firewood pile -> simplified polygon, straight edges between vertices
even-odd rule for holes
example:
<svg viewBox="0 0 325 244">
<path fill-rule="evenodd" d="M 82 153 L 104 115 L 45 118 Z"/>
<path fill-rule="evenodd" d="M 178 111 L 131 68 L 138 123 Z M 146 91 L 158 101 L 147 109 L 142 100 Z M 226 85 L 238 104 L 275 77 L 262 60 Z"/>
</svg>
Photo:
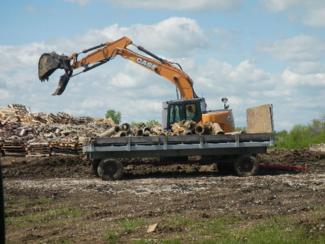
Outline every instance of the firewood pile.
<svg viewBox="0 0 325 244">
<path fill-rule="evenodd" d="M 172 128 L 173 135 L 190 135 L 194 134 L 201 135 L 211 135 L 224 134 L 223 130 L 222 129 L 218 123 L 211 123 L 211 122 L 204 124 L 197 123 L 193 121 L 182 121 L 178 123 L 173 123 Z"/>
<path fill-rule="evenodd" d="M 144 123 L 139 123 L 135 125 L 131 126 L 129 124 L 125 123 L 120 126 L 116 125 L 110 128 L 99 135 L 101 137 L 113 137 L 136 136 L 150 136 L 165 135 L 163 136 L 192 135 L 196 134 L 199 135 L 211 135 L 224 134 L 223 130 L 218 123 L 207 123 L 203 125 L 197 123 L 193 121 L 181 121 L 173 124 L 170 131 L 166 131 L 159 125 L 148 126 Z"/>
<path fill-rule="evenodd" d="M 31 113 L 24 105 L 16 104 L 12 104 L 4 108 L 0 108 L 0 152 L 5 155 L 9 156 L 48 156 L 52 155 L 81 154 L 82 146 L 89 141 L 90 138 L 99 137 L 114 137 L 137 136 L 157 136 L 196 135 L 223 134 L 223 131 L 218 123 L 208 123 L 203 125 L 192 121 L 181 121 L 172 125 L 170 130 L 164 130 L 161 125 L 155 124 L 136 123 L 131 125 L 127 123 L 116 125 L 110 118 L 106 119 L 98 119 L 86 116 L 80 117 L 75 117 L 63 112 L 55 113 Z"/>
</svg>

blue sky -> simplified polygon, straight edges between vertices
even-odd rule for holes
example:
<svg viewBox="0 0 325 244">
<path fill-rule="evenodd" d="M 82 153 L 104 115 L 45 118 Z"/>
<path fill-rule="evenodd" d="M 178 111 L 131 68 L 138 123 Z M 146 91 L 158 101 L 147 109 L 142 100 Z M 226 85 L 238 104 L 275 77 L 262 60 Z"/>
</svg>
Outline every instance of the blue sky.
<svg viewBox="0 0 325 244">
<path fill-rule="evenodd" d="M 59 74 L 55 74 L 47 84 L 41 84 L 37 77 L 37 67 L 38 57 L 44 52 L 54 51 L 67 54 L 81 50 L 106 41 L 111 41 L 123 35 L 130 36 L 136 43 L 145 47 L 164 57 L 178 61 L 194 81 L 194 86 L 198 94 L 206 97 L 210 109 L 221 108 L 220 98 L 228 95 L 237 125 L 242 127 L 245 123 L 245 108 L 265 103 L 274 103 L 275 129 L 288 129 L 298 123 L 307 123 L 325 113 L 323 102 L 325 94 L 325 44 L 324 40 L 325 16 L 325 2 L 320 0 L 309 1 L 297 0 L 260 0 L 252 1 L 230 0 L 201 0 L 193 1 L 177 0 L 160 2 L 145 0 L 134 1 L 130 0 L 82 0 L 24 1 L 1 1 L 0 6 L 1 29 L 0 36 L 0 53 L 3 58 L 0 62 L 0 107 L 10 103 L 22 103 L 28 105 L 32 111 L 42 111 L 49 112 L 64 111 L 76 114 L 102 116 L 108 107 L 121 111 L 124 121 L 147 119 L 160 119 L 161 101 L 175 99 L 175 90 L 173 86 L 161 78 L 126 61 L 118 58 L 105 66 L 73 79 L 62 97 L 49 96 L 56 86 Z"/>
</svg>

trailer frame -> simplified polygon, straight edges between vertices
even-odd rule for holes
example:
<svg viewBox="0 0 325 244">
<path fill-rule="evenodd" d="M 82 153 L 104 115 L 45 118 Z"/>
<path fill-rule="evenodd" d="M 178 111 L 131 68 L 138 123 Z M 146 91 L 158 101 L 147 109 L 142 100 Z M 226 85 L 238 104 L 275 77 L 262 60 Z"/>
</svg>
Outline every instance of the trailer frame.
<svg viewBox="0 0 325 244">
<path fill-rule="evenodd" d="M 125 158 L 134 158 L 157 157 L 163 158 L 197 156 L 232 156 L 236 159 L 231 166 L 232 168 L 239 160 L 244 161 L 249 159 L 250 157 L 253 162 L 257 154 L 265 153 L 268 147 L 274 145 L 274 137 L 273 133 L 255 133 L 252 134 L 209 135 L 153 136 L 147 136 L 135 137 L 131 136 L 127 137 L 112 137 L 94 138 L 90 140 L 88 144 L 83 147 L 83 151 L 91 162 L 95 174 L 98 174 L 97 167 L 103 167 L 103 161 L 108 161 L 105 163 L 113 165 L 114 159 Z M 99 175 L 103 178 L 102 174 L 106 171 L 102 168 Z M 116 163 L 115 168 L 124 167 Z M 250 175 L 256 172 L 252 172 L 244 175 Z M 252 163 L 250 167 L 254 164 L 257 167 L 256 163 Z"/>
</svg>

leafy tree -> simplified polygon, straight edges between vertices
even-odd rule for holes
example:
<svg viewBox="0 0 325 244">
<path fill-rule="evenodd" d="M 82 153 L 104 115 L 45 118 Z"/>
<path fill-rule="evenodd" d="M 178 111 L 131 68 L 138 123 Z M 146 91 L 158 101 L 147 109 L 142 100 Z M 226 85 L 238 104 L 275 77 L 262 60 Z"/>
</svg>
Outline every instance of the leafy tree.
<svg viewBox="0 0 325 244">
<path fill-rule="evenodd" d="M 310 124 L 304 125 L 295 125 L 289 132 L 285 131 L 281 131 L 276 133 L 276 147 L 281 148 L 287 148 L 291 149 L 302 148 L 307 148 L 313 144 L 325 143 L 325 122 L 323 118 L 317 119 L 312 120 Z"/>
<path fill-rule="evenodd" d="M 112 109 L 110 109 L 106 111 L 105 117 L 107 118 L 111 118 L 114 122 L 114 123 L 119 124 L 121 120 L 121 113 Z"/>
</svg>

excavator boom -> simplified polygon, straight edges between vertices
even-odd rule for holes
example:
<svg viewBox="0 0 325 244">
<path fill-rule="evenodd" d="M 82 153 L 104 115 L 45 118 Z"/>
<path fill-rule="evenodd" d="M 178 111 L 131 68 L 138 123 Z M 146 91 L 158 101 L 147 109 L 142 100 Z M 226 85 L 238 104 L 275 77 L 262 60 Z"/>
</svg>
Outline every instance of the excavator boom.
<svg viewBox="0 0 325 244">
<path fill-rule="evenodd" d="M 85 72 L 97 67 L 107 62 L 112 58 L 118 55 L 144 67 L 171 81 L 178 89 L 182 98 L 185 99 L 191 99 L 197 97 L 193 89 L 193 83 L 190 77 L 181 69 L 180 65 L 171 62 L 161 58 L 142 47 L 134 45 L 128 37 L 123 37 L 115 41 L 102 44 L 96 46 L 85 50 L 79 53 L 73 53 L 71 56 L 59 55 L 53 52 L 51 53 L 44 53 L 39 60 L 39 70 L 38 68 L 39 78 L 41 81 L 48 80 L 49 76 L 57 69 L 64 69 L 65 74 L 61 76 L 58 87 L 52 95 L 61 95 L 64 91 L 75 69 L 84 68 L 81 72 Z M 148 57 L 137 53 L 127 48 L 131 44 L 135 46 L 140 51 L 150 56 Z M 78 55 L 87 53 L 90 52 L 90 53 L 78 61 Z"/>
</svg>

